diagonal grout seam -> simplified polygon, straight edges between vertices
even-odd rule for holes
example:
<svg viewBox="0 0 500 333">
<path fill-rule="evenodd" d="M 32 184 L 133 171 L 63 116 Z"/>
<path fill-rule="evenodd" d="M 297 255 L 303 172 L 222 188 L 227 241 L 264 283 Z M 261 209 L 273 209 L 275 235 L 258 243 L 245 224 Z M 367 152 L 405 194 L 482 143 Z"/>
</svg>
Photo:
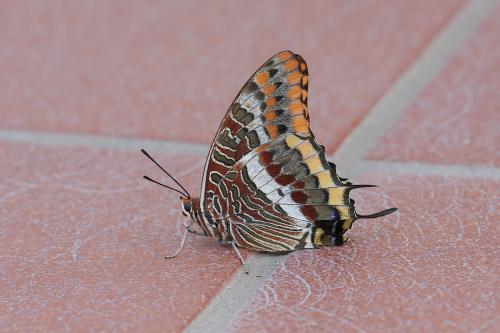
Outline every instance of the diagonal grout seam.
<svg viewBox="0 0 500 333">
<path fill-rule="evenodd" d="M 467 3 L 461 11 L 452 20 L 433 40 L 419 57 L 415 64 L 408 69 L 384 97 L 374 106 L 370 112 L 345 140 L 335 154 L 339 170 L 346 170 L 346 177 L 355 177 L 360 171 L 359 159 L 368 154 L 375 146 L 384 133 L 394 124 L 427 85 L 445 65 L 458 46 L 462 44 L 499 1 L 495 0 L 474 0 Z"/>
<path fill-rule="evenodd" d="M 457 47 L 463 43 L 476 27 L 485 17 L 498 0 L 473 0 L 466 4 L 462 9 L 443 30 L 434 39 L 408 70 L 404 73 L 396 83 L 344 141 L 333 157 L 339 170 L 346 170 L 346 174 L 341 176 L 356 177 L 362 169 L 363 159 L 379 140 L 406 110 L 409 104 L 414 101 L 422 90 L 437 74 L 447 62 Z M 240 270 L 221 290 L 185 329 L 187 333 L 226 331 L 240 312 L 251 299 L 268 278 L 274 273 L 276 265 L 285 263 L 286 255 L 276 256 L 263 255 L 258 253 L 249 257 L 247 265 L 252 275 L 246 276 Z M 257 271 L 262 278 L 255 277 Z"/>
<path fill-rule="evenodd" d="M 383 161 L 365 160 L 363 163 L 363 169 L 368 171 L 409 174 L 435 176 L 440 176 L 451 177 L 455 176 L 477 178 L 481 178 L 500 179 L 500 168 L 480 165 L 452 165 L 430 164 L 417 162 Z"/>
</svg>

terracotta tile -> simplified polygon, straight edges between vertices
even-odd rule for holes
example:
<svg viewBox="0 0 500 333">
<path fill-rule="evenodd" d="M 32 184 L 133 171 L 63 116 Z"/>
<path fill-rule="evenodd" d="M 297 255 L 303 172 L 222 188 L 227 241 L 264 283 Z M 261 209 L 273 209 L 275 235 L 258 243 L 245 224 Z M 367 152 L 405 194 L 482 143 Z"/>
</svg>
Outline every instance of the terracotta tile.
<svg viewBox="0 0 500 333">
<path fill-rule="evenodd" d="M 0 144 L 0 156 L 10 156 L 0 164 L 0 321 L 3 331 L 178 331 L 184 328 L 218 291 L 240 265 L 231 249 L 206 238 L 189 238 L 185 250 L 176 259 L 164 260 L 164 255 L 177 249 L 182 232 L 179 196 L 140 179 L 144 172 L 160 180 L 162 174 L 140 153 L 120 153 L 105 151 Z M 191 157 L 158 155 L 159 159 L 194 193 L 198 186 L 203 160 Z"/>
<path fill-rule="evenodd" d="M 427 88 L 409 110 L 372 153 L 371 157 L 377 159 L 452 164 L 464 164 L 468 165 L 479 164 L 494 166 L 500 166 L 500 155 L 498 151 L 500 144 L 500 133 L 497 128 L 500 121 L 500 76 L 500 45 L 498 41 L 500 34 L 500 5 L 490 15 L 490 16 L 470 38 L 468 42 L 459 49 L 445 69 Z"/>
<path fill-rule="evenodd" d="M 303 55 L 309 63 L 311 76 L 310 107 L 313 125 L 319 138 L 333 151 L 342 139 L 406 69 L 435 35 L 461 7 L 463 0 L 430 0 L 396 1 L 385 0 L 341 1 L 265 1 L 237 2 L 220 0 L 206 5 L 203 1 L 161 2 L 121 2 L 120 6 L 95 0 L 82 2 L 47 1 L 35 4 L 23 1 L 3 2 L 0 6 L 0 113 L 2 128 L 115 135 L 209 143 L 233 97 L 257 66 L 279 50 L 290 49 Z"/>
<path fill-rule="evenodd" d="M 498 255 L 499 215 L 498 201 L 495 197 L 499 183 L 488 179 L 473 179 L 372 174 L 364 176 L 364 180 L 379 184 L 386 193 L 381 195 L 381 189 L 360 191 L 357 196 L 361 212 L 370 212 L 395 205 L 400 208 L 397 215 L 377 220 L 358 221 L 352 230 L 350 242 L 342 247 L 291 253 L 285 263 L 264 286 L 233 323 L 233 332 L 298 332 L 302 331 L 377 332 L 493 332 L 498 325 L 498 279 L 499 259 Z"/>
</svg>

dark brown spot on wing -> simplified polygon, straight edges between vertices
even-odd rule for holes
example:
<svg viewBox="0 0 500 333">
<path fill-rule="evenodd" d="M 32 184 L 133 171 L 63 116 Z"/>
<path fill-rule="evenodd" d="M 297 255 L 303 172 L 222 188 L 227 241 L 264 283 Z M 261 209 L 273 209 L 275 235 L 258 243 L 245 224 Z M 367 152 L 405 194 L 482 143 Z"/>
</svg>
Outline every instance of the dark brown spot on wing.
<svg viewBox="0 0 500 333">
<path fill-rule="evenodd" d="M 302 204 L 306 202 L 308 198 L 308 196 L 304 193 L 300 191 L 293 191 L 291 194 L 291 198 L 296 202 Z"/>
</svg>

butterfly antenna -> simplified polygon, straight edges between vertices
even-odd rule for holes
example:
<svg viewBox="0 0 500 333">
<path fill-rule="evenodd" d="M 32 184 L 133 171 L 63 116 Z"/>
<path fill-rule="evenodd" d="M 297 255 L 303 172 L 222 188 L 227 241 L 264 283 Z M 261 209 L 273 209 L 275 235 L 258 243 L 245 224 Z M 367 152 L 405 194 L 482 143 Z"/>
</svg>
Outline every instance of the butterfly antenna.
<svg viewBox="0 0 500 333">
<path fill-rule="evenodd" d="M 164 187 L 174 191 L 180 194 L 184 197 L 186 197 L 186 194 L 182 192 L 177 189 L 170 187 L 159 182 L 150 178 L 150 177 L 144 175 L 143 178 L 149 181 Z M 188 196 L 187 198 L 189 198 Z"/>
<path fill-rule="evenodd" d="M 181 184 L 154 159 L 143 149 L 140 151 L 154 163 L 165 173 L 178 185 L 182 188 L 181 189 L 186 193 L 181 193 L 181 192 L 158 182 L 153 180 L 150 178 L 146 176 L 144 176 L 144 178 L 163 186 L 176 191 L 180 193 L 189 199 L 190 198 L 190 194 L 189 193 Z"/>
</svg>

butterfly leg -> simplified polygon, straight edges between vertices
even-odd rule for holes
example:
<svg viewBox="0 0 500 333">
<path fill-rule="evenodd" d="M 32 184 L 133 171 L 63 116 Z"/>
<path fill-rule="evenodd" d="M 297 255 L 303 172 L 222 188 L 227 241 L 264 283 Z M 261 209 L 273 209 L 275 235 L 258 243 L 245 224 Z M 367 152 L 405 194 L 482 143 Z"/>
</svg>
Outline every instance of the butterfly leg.
<svg viewBox="0 0 500 333">
<path fill-rule="evenodd" d="M 174 253 L 175 254 L 165 256 L 165 259 L 168 259 L 176 257 L 181 251 L 185 243 L 186 237 L 187 239 L 187 233 L 190 231 L 188 230 L 190 229 L 186 228 L 183 235 L 180 246 L 179 247 Z"/>
<path fill-rule="evenodd" d="M 190 230 L 192 229 L 187 228 L 187 231 L 190 233 L 195 235 L 208 237 L 208 235 L 201 233 L 195 230 Z"/>
<path fill-rule="evenodd" d="M 167 259 L 173 258 L 175 257 L 179 254 L 183 247 L 186 239 L 187 237 L 187 233 L 189 233 L 200 236 L 204 236 L 206 237 L 208 236 L 204 234 L 190 229 L 187 225 L 183 235 L 180 247 L 171 255 L 168 255 L 164 258 Z"/>
<path fill-rule="evenodd" d="M 249 274 L 249 272 L 246 265 L 244 260 L 239 251 L 239 250 L 236 245 L 232 240 L 231 242 L 230 242 L 238 257 L 240 261 L 245 272 L 245 274 Z"/>
</svg>

